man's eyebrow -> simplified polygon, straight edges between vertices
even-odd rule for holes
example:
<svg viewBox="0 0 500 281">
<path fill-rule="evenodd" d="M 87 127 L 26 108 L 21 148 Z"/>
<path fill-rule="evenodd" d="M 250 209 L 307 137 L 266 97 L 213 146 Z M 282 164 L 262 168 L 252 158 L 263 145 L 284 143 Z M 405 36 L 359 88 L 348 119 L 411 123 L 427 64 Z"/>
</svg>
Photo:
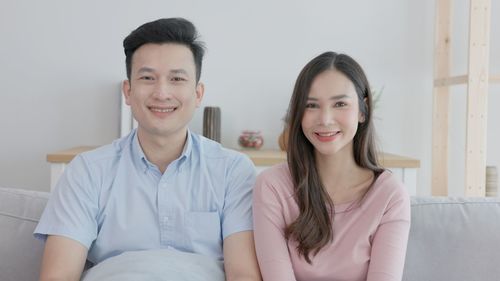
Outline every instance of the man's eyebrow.
<svg viewBox="0 0 500 281">
<path fill-rule="evenodd" d="M 175 74 L 181 74 L 188 75 L 188 72 L 186 70 L 182 69 L 172 69 L 170 72 L 170 73 Z"/>
<path fill-rule="evenodd" d="M 148 67 L 142 67 L 136 72 L 139 73 L 147 73 L 154 72 L 154 70 L 152 68 Z"/>
<path fill-rule="evenodd" d="M 329 98 L 331 100 L 339 100 L 345 98 L 351 98 L 350 96 L 345 94 L 340 94 L 342 95 L 336 95 Z M 308 97 L 307 99 L 309 100 L 316 101 L 319 99 L 312 97 Z"/>
<path fill-rule="evenodd" d="M 149 67 L 142 67 L 136 72 L 140 74 L 145 73 L 152 73 L 156 71 L 153 68 Z M 182 69 L 173 69 L 169 71 L 171 75 L 172 74 L 179 74 L 188 75 L 188 72 L 184 69 L 180 68 Z"/>
</svg>

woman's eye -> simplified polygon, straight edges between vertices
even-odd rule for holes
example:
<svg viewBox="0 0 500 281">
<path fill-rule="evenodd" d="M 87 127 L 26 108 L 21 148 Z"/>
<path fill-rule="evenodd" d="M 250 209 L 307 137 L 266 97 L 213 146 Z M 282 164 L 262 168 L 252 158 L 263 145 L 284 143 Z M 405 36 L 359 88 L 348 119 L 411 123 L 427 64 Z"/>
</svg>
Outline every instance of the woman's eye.
<svg viewBox="0 0 500 281">
<path fill-rule="evenodd" d="M 306 103 L 306 108 L 316 108 L 319 106 L 316 104 L 312 103 L 308 103 L 307 105 Z"/>
<path fill-rule="evenodd" d="M 335 102 L 335 107 L 343 107 L 347 105 L 346 103 L 342 102 L 337 102 L 336 104 Z"/>
</svg>

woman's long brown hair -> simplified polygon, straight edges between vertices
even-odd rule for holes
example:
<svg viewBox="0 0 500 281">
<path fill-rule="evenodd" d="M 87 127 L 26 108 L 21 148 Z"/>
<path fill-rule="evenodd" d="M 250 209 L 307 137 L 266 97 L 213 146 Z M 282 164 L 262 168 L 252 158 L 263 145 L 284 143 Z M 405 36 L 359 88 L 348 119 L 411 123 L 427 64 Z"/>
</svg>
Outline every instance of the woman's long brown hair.
<svg viewBox="0 0 500 281">
<path fill-rule="evenodd" d="M 360 65 L 347 55 L 330 52 L 325 52 L 312 60 L 304 67 L 297 78 L 286 118 L 289 136 L 287 148 L 287 159 L 294 186 L 295 196 L 300 212 L 298 218 L 285 229 L 285 237 L 294 239 L 298 244 L 297 249 L 307 262 L 311 264 L 310 253 L 316 255 L 323 247 L 333 239 L 333 230 L 332 226 L 334 214 L 333 202 L 322 184 L 316 165 L 313 146 L 304 135 L 301 124 L 311 85 L 314 79 L 323 72 L 329 70 L 337 70 L 344 74 L 354 85 L 358 97 L 359 109 L 364 117 L 364 121 L 358 124 L 358 128 L 353 141 L 354 160 L 358 166 L 372 170 L 377 174 L 381 173 L 383 170 L 378 163 L 374 138 L 374 131 L 372 117 L 372 97 L 368 81 Z"/>
</svg>

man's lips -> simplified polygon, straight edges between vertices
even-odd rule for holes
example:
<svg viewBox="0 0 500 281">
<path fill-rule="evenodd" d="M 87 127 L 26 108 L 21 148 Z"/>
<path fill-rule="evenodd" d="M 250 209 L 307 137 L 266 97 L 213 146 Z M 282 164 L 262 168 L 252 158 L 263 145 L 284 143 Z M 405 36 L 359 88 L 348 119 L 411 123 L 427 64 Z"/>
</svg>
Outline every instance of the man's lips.
<svg viewBox="0 0 500 281">
<path fill-rule="evenodd" d="M 177 107 L 162 107 L 152 106 L 147 107 L 153 112 L 162 113 L 167 113 L 172 112 L 177 109 L 175 108 Z"/>
</svg>

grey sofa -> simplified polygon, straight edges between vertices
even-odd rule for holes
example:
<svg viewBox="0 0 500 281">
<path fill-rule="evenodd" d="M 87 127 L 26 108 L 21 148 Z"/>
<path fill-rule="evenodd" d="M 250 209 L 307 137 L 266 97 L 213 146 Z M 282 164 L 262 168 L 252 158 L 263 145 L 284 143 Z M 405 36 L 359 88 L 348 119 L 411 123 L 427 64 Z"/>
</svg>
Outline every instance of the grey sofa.
<svg viewBox="0 0 500 281">
<path fill-rule="evenodd" d="M 412 222 L 405 265 L 403 280 L 408 281 L 472 281 L 479 280 L 483 281 L 500 280 L 500 198 L 477 198 L 413 197 L 412 202 Z M 43 248 L 43 243 L 33 238 L 32 233 L 48 198 L 48 193 L 28 191 L 16 189 L 0 188 L 0 281 L 28 281 L 37 280 Z"/>
<path fill-rule="evenodd" d="M 500 281 L 500 198 L 460 198 L 438 197 L 413 197 L 411 211 L 411 226 L 404 271 L 403 280 L 408 281 Z"/>
<path fill-rule="evenodd" d="M 40 264 L 44 244 L 41 241 L 34 239 L 32 234 L 40 216 L 48 200 L 49 194 L 44 192 L 38 192 L 16 189 L 0 188 L 0 281 L 27 281 L 38 280 Z"/>
</svg>

